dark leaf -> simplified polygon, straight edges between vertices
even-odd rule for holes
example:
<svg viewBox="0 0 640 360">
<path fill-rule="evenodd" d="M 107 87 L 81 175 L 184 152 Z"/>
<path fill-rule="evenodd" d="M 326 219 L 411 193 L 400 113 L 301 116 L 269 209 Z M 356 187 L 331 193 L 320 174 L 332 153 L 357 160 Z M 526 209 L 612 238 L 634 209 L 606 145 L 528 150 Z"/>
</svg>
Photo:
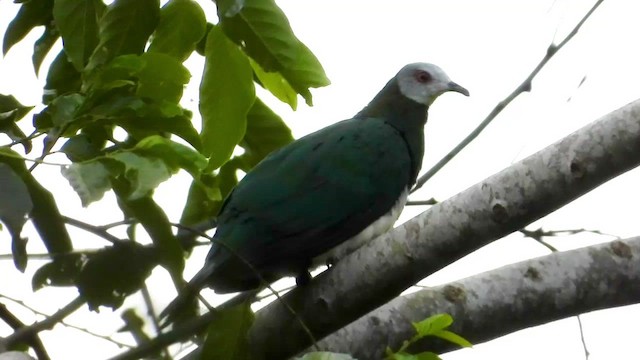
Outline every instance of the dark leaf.
<svg viewBox="0 0 640 360">
<path fill-rule="evenodd" d="M 118 186 L 114 186 L 114 190 L 120 199 L 120 203 L 126 213 L 136 218 L 144 228 L 151 238 L 156 250 L 161 265 L 166 268 L 171 275 L 173 279 L 180 279 L 184 268 L 184 259 L 181 245 L 171 230 L 171 225 L 165 213 L 150 196 L 144 197 L 134 200 L 126 200 L 121 195 L 122 191 Z"/>
<path fill-rule="evenodd" d="M 99 43 L 90 58 L 87 67 L 90 71 L 101 65 L 105 64 L 117 56 L 127 54 L 141 54 L 150 36 L 155 29 L 159 19 L 159 0 L 115 0 L 108 8 L 99 23 Z"/>
<path fill-rule="evenodd" d="M 53 16 L 57 26 L 63 39 L 65 51 L 68 55 L 70 61 L 77 71 L 82 71 L 99 41 L 98 32 L 98 23 L 104 12 L 106 7 L 101 0 L 56 0 L 53 9 Z"/>
<path fill-rule="evenodd" d="M 160 20 L 148 52 L 158 52 L 170 55 L 182 62 L 186 60 L 196 47 L 196 44 L 202 39 L 205 34 L 206 28 L 206 20 L 204 12 L 198 3 L 192 0 L 171 0 L 160 10 Z"/>
<path fill-rule="evenodd" d="M 49 52 L 52 46 L 53 46 L 60 36 L 57 30 L 54 26 L 46 26 L 44 31 L 42 35 L 34 44 L 34 51 L 32 57 L 32 61 L 34 69 L 36 74 L 38 74 L 41 65 L 46 56 Z"/>
<path fill-rule="evenodd" d="M 27 187 L 33 204 L 33 208 L 30 215 L 30 218 L 50 254 L 62 254 L 72 251 L 72 243 L 56 204 L 52 194 L 39 183 L 25 167 L 24 162 L 18 154 L 6 148 L 0 148 L 0 162 L 10 165 L 13 170 L 22 180 Z"/>
<path fill-rule="evenodd" d="M 31 30 L 37 26 L 49 24 L 52 18 L 52 11 L 54 0 L 31 0 L 23 2 L 15 18 L 10 22 L 4 35 L 3 44 L 3 54 L 6 55 L 10 48 L 24 38 Z"/>
<path fill-rule="evenodd" d="M 308 105 L 312 105 L 312 98 L 309 88 L 326 86 L 330 83 L 321 65 L 313 53 L 295 36 L 285 15 L 273 0 L 248 0 L 240 2 L 232 0 L 219 0 L 217 4 L 220 23 L 225 33 L 237 44 L 242 45 L 247 54 L 256 61 L 265 72 L 279 72 L 295 91 L 304 97 Z"/>
<path fill-rule="evenodd" d="M 198 181 L 193 181 L 189 190 L 186 203 L 181 216 L 180 223 L 184 225 L 193 225 L 210 218 L 216 217 L 223 198 L 219 188 L 217 178 L 211 175 L 203 174 Z"/>
<path fill-rule="evenodd" d="M 13 170 L 9 165 L 0 162 L 0 219 L 6 226 L 12 238 L 12 250 L 14 263 L 17 269 L 21 271 L 25 270 L 27 264 L 26 239 L 21 237 L 22 228 L 26 222 L 28 213 L 31 212 L 33 206 L 28 189 L 20 177 Z"/>
<path fill-rule="evenodd" d="M 107 306 L 115 309 L 121 306 L 127 296 L 139 290 L 148 276 L 156 265 L 156 259 L 153 248 L 147 248 L 133 242 L 118 242 L 93 254 L 89 255 L 76 280 L 76 284 L 81 295 L 87 302 L 90 309 L 95 310 L 100 306 Z"/>
<path fill-rule="evenodd" d="M 31 141 L 26 139 L 26 134 L 15 124 L 34 108 L 31 106 L 25 106 L 18 102 L 13 96 L 0 94 L 0 133 L 5 133 L 13 141 L 22 143 L 26 153 L 30 152 L 32 148 Z"/>
<path fill-rule="evenodd" d="M 85 134 L 79 134 L 70 138 L 64 143 L 60 149 L 60 152 L 64 153 L 67 157 L 67 158 L 73 162 L 79 162 L 93 159 L 101 154 L 101 147 L 93 141 L 89 135 Z"/>
<path fill-rule="evenodd" d="M 250 348 L 247 335 L 249 329 L 254 319 L 254 315 L 248 302 L 247 302 L 230 308 L 220 311 L 217 317 L 213 320 L 209 326 L 206 339 L 202 349 L 201 357 L 204 359 L 213 359 L 246 360 L 251 359 L 249 350 Z"/>
<path fill-rule="evenodd" d="M 291 131 L 280 117 L 276 114 L 257 97 L 247 116 L 247 126 L 244 138 L 240 144 L 246 151 L 242 156 L 247 162 L 248 167 L 242 169 L 247 172 L 265 157 L 272 152 L 286 145 L 294 140 Z"/>
<path fill-rule="evenodd" d="M 81 82 L 81 76 L 80 74 L 69 61 L 64 50 L 62 50 L 54 60 L 49 68 L 43 93 L 43 103 L 48 104 L 59 96 L 80 91 Z M 36 126 L 37 129 L 43 131 L 40 127 Z"/>
<path fill-rule="evenodd" d="M 204 155 L 210 157 L 209 169 L 216 169 L 229 159 L 235 147 L 244 136 L 246 128 L 246 116 L 255 99 L 255 92 L 250 64 L 245 54 L 241 52 L 239 48 L 229 40 L 219 28 L 214 26 L 207 35 L 206 60 L 200 90 L 200 110 L 203 119 L 202 136 Z"/>
</svg>

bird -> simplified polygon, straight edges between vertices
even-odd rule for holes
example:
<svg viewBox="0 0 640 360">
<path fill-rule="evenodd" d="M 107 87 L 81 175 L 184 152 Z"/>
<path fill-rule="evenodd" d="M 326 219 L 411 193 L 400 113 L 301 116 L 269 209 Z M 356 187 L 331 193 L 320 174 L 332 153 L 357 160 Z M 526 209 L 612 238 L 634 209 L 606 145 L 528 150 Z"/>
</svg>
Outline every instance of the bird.
<svg viewBox="0 0 640 360">
<path fill-rule="evenodd" d="M 303 137 L 271 153 L 245 175 L 225 199 L 217 217 L 217 228 L 204 265 L 162 314 L 168 314 L 195 297 L 202 288 L 209 287 L 219 294 L 253 290 L 286 276 L 295 276 L 299 287 L 310 280 L 309 270 L 321 265 L 334 263 L 392 227 L 406 203 L 409 192 L 418 177 L 424 154 L 424 130 L 429 108 L 437 97 L 446 92 L 454 92 L 470 96 L 465 88 L 452 81 L 440 67 L 427 63 L 412 63 L 403 67 L 362 110 L 352 118 L 341 121 Z"/>
</svg>

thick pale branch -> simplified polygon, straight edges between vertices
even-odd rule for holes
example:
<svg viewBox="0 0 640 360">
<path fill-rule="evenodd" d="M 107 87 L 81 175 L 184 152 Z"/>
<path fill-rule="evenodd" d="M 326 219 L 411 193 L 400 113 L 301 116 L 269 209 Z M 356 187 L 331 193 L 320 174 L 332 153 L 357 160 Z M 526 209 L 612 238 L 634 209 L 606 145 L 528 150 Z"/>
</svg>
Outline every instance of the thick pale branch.
<svg viewBox="0 0 640 360">
<path fill-rule="evenodd" d="M 537 153 L 519 162 L 447 200 L 435 205 L 425 212 L 353 253 L 319 276 L 306 286 L 294 289 L 282 299 L 293 308 L 317 337 L 324 337 L 394 298 L 411 285 L 469 253 L 530 223 L 559 208 L 610 179 L 640 164 L 640 99 L 609 114 Z M 249 335 L 255 354 L 270 359 L 285 358 L 305 349 L 311 343 L 301 326 L 279 300 L 259 311 Z"/>
<path fill-rule="evenodd" d="M 424 290 L 397 298 L 324 339 L 318 345 L 324 350 L 349 353 L 356 358 L 362 360 L 382 358 L 387 345 L 395 349 L 416 333 L 411 324 L 437 313 L 450 313 L 455 319 L 452 329 L 474 343 L 484 342 L 521 329 L 595 310 L 640 302 L 640 236 L 629 239 L 558 253 L 510 265 L 444 285 Z M 418 344 L 411 350 L 420 351 L 428 350 L 441 352 L 456 349 L 452 344 L 427 340 Z"/>
</svg>

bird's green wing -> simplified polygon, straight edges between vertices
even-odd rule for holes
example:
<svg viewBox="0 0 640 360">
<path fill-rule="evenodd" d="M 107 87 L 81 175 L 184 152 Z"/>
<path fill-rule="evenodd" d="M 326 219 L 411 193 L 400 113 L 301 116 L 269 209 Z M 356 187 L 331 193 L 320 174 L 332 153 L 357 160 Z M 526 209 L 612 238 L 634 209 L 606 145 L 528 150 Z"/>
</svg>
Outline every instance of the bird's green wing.
<svg viewBox="0 0 640 360">
<path fill-rule="evenodd" d="M 306 261 L 325 252 L 360 232 L 377 219 L 389 212 L 400 196 L 411 184 L 411 154 L 402 136 L 392 127 L 379 119 L 355 119 L 341 122 L 297 141 L 272 154 L 245 176 L 226 201 L 219 216 L 219 227 L 215 236 L 259 269 L 276 267 L 280 264 L 293 264 Z M 230 266 L 239 261 L 217 247 L 211 251 L 209 260 Z"/>
</svg>

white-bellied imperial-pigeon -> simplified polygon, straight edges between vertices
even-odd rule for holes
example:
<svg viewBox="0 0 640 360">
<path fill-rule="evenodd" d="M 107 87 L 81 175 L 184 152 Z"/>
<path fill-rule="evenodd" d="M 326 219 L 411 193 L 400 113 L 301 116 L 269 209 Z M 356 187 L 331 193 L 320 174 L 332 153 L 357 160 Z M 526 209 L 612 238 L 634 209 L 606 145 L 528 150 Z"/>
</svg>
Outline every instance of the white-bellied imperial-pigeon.
<svg viewBox="0 0 640 360">
<path fill-rule="evenodd" d="M 424 128 L 429 107 L 439 95 L 452 90 L 469 96 L 468 90 L 453 82 L 438 66 L 425 63 L 414 63 L 405 66 L 392 78 L 367 106 L 352 118 L 342 121 L 299 139 L 269 155 L 243 178 L 226 199 L 217 218 L 217 231 L 205 264 L 174 304 L 182 302 L 205 286 L 212 287 L 218 294 L 259 288 L 263 283 L 259 277 L 270 283 L 289 274 L 304 279 L 309 269 L 329 261 L 335 261 L 391 228 L 406 203 L 408 192 L 415 182 L 422 163 L 424 147 Z"/>
</svg>

